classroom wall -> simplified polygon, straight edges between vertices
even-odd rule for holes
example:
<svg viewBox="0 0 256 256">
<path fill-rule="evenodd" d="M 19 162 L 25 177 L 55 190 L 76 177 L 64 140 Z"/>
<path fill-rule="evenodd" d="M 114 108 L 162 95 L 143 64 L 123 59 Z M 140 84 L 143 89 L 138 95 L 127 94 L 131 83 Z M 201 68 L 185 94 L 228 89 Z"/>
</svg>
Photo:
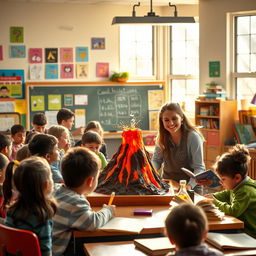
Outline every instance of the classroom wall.
<svg viewBox="0 0 256 256">
<path fill-rule="evenodd" d="M 227 39 L 226 35 L 227 31 L 227 12 L 235 12 L 256 10 L 256 0 L 199 0 L 200 33 L 200 49 L 199 53 L 200 59 L 200 79 L 201 93 L 204 89 L 205 84 L 214 81 L 222 85 L 227 89 L 228 95 L 231 95 L 232 90 L 230 88 L 235 86 L 232 84 L 228 84 L 230 80 L 230 72 L 227 66 L 227 61 L 229 48 L 227 45 Z M 209 77 L 209 61 L 220 61 L 220 77 L 214 78 Z"/>
</svg>

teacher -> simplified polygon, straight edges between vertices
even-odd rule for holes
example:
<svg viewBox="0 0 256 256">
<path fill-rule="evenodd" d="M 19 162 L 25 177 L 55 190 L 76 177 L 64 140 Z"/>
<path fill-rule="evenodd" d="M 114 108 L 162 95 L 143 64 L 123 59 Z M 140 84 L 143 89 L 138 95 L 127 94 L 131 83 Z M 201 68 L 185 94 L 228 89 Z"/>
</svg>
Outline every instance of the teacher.
<svg viewBox="0 0 256 256">
<path fill-rule="evenodd" d="M 200 172 L 205 171 L 205 167 L 203 159 L 203 144 L 204 138 L 197 128 L 188 119 L 178 103 L 167 103 L 161 107 L 159 114 L 159 129 L 157 137 L 156 144 L 152 160 L 155 167 L 159 170 L 163 163 L 162 178 L 166 179 L 170 179 L 177 182 L 182 179 L 187 180 L 189 188 L 193 188 L 197 185 L 194 179 L 190 179 L 181 169 L 183 166 L 196 174 Z"/>
</svg>

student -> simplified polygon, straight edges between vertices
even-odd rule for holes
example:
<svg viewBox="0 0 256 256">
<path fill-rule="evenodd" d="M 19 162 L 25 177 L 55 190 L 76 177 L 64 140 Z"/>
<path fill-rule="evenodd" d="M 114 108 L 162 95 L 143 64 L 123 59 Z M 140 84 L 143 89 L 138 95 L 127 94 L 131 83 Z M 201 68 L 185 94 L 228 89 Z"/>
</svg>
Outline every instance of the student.
<svg viewBox="0 0 256 256">
<path fill-rule="evenodd" d="M 51 176 L 51 171 L 49 165 L 46 160 L 40 157 L 31 157 L 19 163 L 14 173 L 13 181 L 18 192 L 18 196 L 8 209 L 7 213 L 7 217 L 5 221 L 5 225 L 10 227 L 28 230 L 33 232 L 38 236 L 42 256 L 48 256 L 52 255 L 52 218 L 56 211 L 56 206 L 54 202 L 50 197 L 52 190 L 53 184 Z"/>
<path fill-rule="evenodd" d="M 30 143 L 28 145 L 31 155 L 35 155 L 40 156 L 46 159 L 50 165 L 52 173 L 52 176 L 54 183 L 62 183 L 63 181 L 62 174 L 61 176 L 60 170 L 53 165 L 52 164 L 58 161 L 59 161 L 58 140 L 54 136 L 47 134 L 39 134 L 35 136 L 34 136 Z"/>
<path fill-rule="evenodd" d="M 4 134 L 0 134 L 0 153 L 1 153 L 8 157 L 9 160 L 12 153 L 12 143 L 10 137 Z"/>
<path fill-rule="evenodd" d="M 59 110 L 57 114 L 57 120 L 58 124 L 63 126 L 67 128 L 70 131 L 72 128 L 74 124 L 74 114 L 71 110 L 64 108 L 63 108 Z M 78 135 L 79 135 L 83 134 L 84 128 L 85 127 L 80 127 L 74 131 L 70 132 L 70 142 L 72 147 L 75 146 L 75 141 L 73 136 Z"/>
<path fill-rule="evenodd" d="M 202 209 L 192 204 L 188 203 L 182 203 L 171 210 L 165 221 L 166 231 L 169 238 L 172 244 L 175 244 L 176 250 L 177 251 L 167 254 L 167 256 L 175 255 L 176 256 L 220 256 L 224 254 L 214 249 L 210 249 L 207 245 L 203 243 L 207 236 L 208 222 L 205 214 Z"/>
<path fill-rule="evenodd" d="M 155 150 L 152 159 L 153 163 L 158 171 L 163 163 L 163 168 L 162 177 L 165 179 L 170 179 L 177 182 L 184 179 L 190 182 L 188 186 L 194 188 L 196 184 L 194 180 L 189 178 L 180 168 L 184 167 L 192 171 L 196 174 L 205 170 L 205 167 L 203 159 L 203 137 L 199 131 L 194 127 L 185 114 L 178 103 L 167 103 L 161 107 L 159 114 L 159 130 L 157 138 Z"/>
<path fill-rule="evenodd" d="M 9 159 L 4 155 L 0 153 L 0 218 L 4 218 L 5 216 L 5 214 L 2 207 L 3 201 L 4 200 L 3 193 L 3 183 L 5 179 L 5 171 L 7 166 L 9 162 Z"/>
<path fill-rule="evenodd" d="M 16 159 L 17 161 L 21 161 L 31 156 L 28 146 L 28 144 L 24 144 L 26 145 L 22 145 L 24 146 L 18 150 L 16 155 Z"/>
<path fill-rule="evenodd" d="M 213 198 L 213 203 L 222 211 L 228 215 L 236 217 L 244 222 L 244 231 L 256 239 L 256 181 L 247 176 L 248 170 L 248 166 L 250 159 L 249 150 L 243 145 L 238 144 L 230 150 L 222 155 L 217 161 L 214 167 L 216 171 L 225 190 L 207 196 Z"/>
<path fill-rule="evenodd" d="M 96 132 L 92 131 L 87 131 L 89 132 L 84 133 L 82 137 L 82 142 L 81 146 L 84 147 L 88 148 L 88 149 L 97 154 L 101 161 L 101 170 L 102 170 L 106 167 L 107 163 L 107 161 L 103 153 L 99 151 L 100 148 L 102 144 L 102 139 L 100 135 Z"/>
<path fill-rule="evenodd" d="M 5 86 L 1 86 L 0 90 L 1 92 L 0 98 L 10 98 L 8 95 L 9 91 L 7 87 Z"/>
<path fill-rule="evenodd" d="M 108 222 L 113 216 L 115 207 L 112 205 L 110 206 L 104 205 L 100 211 L 94 212 L 91 208 L 89 203 L 84 195 L 89 194 L 97 187 L 100 162 L 96 154 L 85 148 L 78 147 L 76 148 L 71 148 L 64 156 L 61 163 L 61 168 L 64 181 L 64 184 L 60 184 L 56 185 L 55 198 L 57 200 L 58 206 L 57 212 L 53 219 L 54 223 L 53 230 L 53 255 L 57 256 L 60 255 L 72 255 L 71 237 L 73 228 L 82 231 L 93 231 L 99 228 Z"/>
<path fill-rule="evenodd" d="M 102 138 L 103 140 L 103 134 L 104 132 L 102 127 L 100 123 L 101 122 L 95 121 L 92 121 L 88 122 L 85 128 L 84 133 L 85 133 L 89 131 L 94 131 L 98 133 L 99 133 L 99 134 Z M 100 148 L 100 152 L 102 152 L 107 160 L 107 148 L 105 143 L 103 142 L 101 147 Z M 81 140 L 79 141 L 74 145 L 77 146 L 81 146 L 82 141 Z"/>
<path fill-rule="evenodd" d="M 11 131 L 12 145 L 12 153 L 10 159 L 11 161 L 16 160 L 16 155 L 18 150 L 24 145 L 26 134 L 25 129 L 22 125 L 16 124 L 11 127 Z"/>
</svg>

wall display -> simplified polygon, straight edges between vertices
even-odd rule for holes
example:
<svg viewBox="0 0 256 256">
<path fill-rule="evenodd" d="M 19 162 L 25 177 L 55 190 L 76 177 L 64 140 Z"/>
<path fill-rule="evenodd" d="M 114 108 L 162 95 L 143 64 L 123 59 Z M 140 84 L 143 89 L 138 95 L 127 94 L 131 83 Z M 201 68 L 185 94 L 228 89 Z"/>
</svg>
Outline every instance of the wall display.
<svg viewBox="0 0 256 256">
<path fill-rule="evenodd" d="M 73 48 L 60 48 L 60 62 L 65 63 L 73 62 Z"/>
<path fill-rule="evenodd" d="M 89 63 L 84 63 L 82 64 L 78 63 L 80 64 L 76 64 L 76 74 L 78 79 L 88 78 L 89 72 Z"/>
<path fill-rule="evenodd" d="M 76 62 L 88 62 L 89 58 L 88 47 L 76 47 Z"/>
<path fill-rule="evenodd" d="M 25 58 L 26 56 L 26 49 L 25 45 L 20 45 L 14 46 L 16 45 L 10 45 L 10 58 Z"/>
<path fill-rule="evenodd" d="M 22 27 L 10 27 L 10 42 L 13 43 L 23 43 L 24 39 L 24 28 Z"/>
<path fill-rule="evenodd" d="M 58 64 L 46 64 L 45 67 L 45 78 L 48 79 L 58 79 Z"/>
<path fill-rule="evenodd" d="M 67 106 L 73 106 L 73 94 L 65 94 L 64 97 L 64 104 L 65 108 Z"/>
<path fill-rule="evenodd" d="M 56 48 L 45 48 L 45 62 L 48 63 L 57 63 L 58 61 L 58 49 Z"/>
<path fill-rule="evenodd" d="M 101 50 L 105 49 L 105 38 L 91 38 L 91 49 L 96 50 Z"/>
<path fill-rule="evenodd" d="M 96 63 L 96 77 L 109 77 L 109 63 Z"/>
<path fill-rule="evenodd" d="M 44 78 L 43 73 L 43 65 L 41 64 L 30 64 L 29 67 L 29 75 L 31 80 L 42 80 Z"/>
<path fill-rule="evenodd" d="M 75 116 L 75 128 L 84 127 L 86 126 L 86 110 L 84 109 L 76 109 L 74 110 Z"/>
<path fill-rule="evenodd" d="M 61 64 L 61 75 L 60 75 L 62 79 L 64 79 L 73 78 L 74 76 L 74 65 L 72 64 L 68 64 L 68 63 L 66 64 Z"/>
<path fill-rule="evenodd" d="M 29 51 L 29 63 L 42 63 L 42 48 L 30 48 Z"/>
<path fill-rule="evenodd" d="M 149 99 L 148 104 L 149 102 L 148 109 L 151 110 L 156 110 L 160 109 L 163 104 L 164 104 L 163 99 L 164 98 L 163 95 L 163 90 L 149 90 L 148 93 L 148 97 Z"/>
<path fill-rule="evenodd" d="M 35 96 L 31 96 L 30 103 L 31 101 L 31 111 L 44 111 L 45 109 L 45 96 L 43 95 L 33 95 Z"/>
<path fill-rule="evenodd" d="M 220 61 L 210 61 L 209 64 L 209 77 L 220 77 Z"/>
<path fill-rule="evenodd" d="M 48 95 L 60 95 L 61 97 L 59 108 L 63 107 L 67 107 L 68 96 L 65 95 L 74 95 L 74 106 L 68 106 L 73 112 L 76 109 L 85 109 L 86 113 L 86 121 L 94 120 L 98 120 L 106 131 L 121 130 L 121 126 L 130 125 L 131 115 L 132 114 L 138 122 L 138 127 L 144 130 L 149 130 L 150 127 L 154 128 L 153 122 L 149 120 L 153 116 L 149 117 L 149 102 L 148 91 L 163 90 L 163 82 L 137 82 L 117 85 L 113 82 L 87 82 L 89 83 L 83 82 L 72 83 L 68 82 L 44 83 L 37 84 L 32 82 L 27 84 L 27 92 L 28 98 L 30 101 L 32 96 L 43 95 L 45 96 L 45 106 L 49 107 L 48 99 Z M 28 107 L 29 119 L 26 123 L 31 124 L 31 117 L 38 111 L 34 111 L 32 102 L 28 102 Z M 164 97 L 164 94 L 158 94 L 161 95 Z M 51 110 L 47 108 L 46 111 Z"/>
<path fill-rule="evenodd" d="M 48 110 L 58 110 L 62 108 L 61 95 L 57 94 L 53 95 L 52 94 L 48 95 Z"/>
</svg>

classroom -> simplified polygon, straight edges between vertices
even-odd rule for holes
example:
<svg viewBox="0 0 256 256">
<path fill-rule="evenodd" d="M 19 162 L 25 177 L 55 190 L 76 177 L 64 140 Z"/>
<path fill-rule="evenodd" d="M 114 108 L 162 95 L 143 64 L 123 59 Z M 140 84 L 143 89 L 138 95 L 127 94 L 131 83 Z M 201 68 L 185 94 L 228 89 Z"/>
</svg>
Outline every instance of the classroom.
<svg viewBox="0 0 256 256">
<path fill-rule="evenodd" d="M 177 198 L 192 198 L 195 205 L 204 200 L 212 201 L 206 207 L 214 207 L 205 212 L 208 223 L 209 234 L 242 234 L 256 240 L 255 211 L 256 204 L 253 200 L 256 190 L 256 7 L 255 0 L 145 0 L 139 2 L 124 0 L 0 0 L 0 88 L 0 236 L 13 239 L 4 228 L 4 223 L 15 229 L 15 211 L 20 197 L 13 194 L 11 198 L 5 199 L 6 184 L 19 177 L 14 170 L 21 170 L 25 164 L 42 167 L 42 172 L 50 172 L 55 186 L 44 199 L 50 206 L 45 208 L 47 219 L 39 213 L 30 218 L 33 225 L 39 221 L 33 218 L 37 215 L 45 221 L 45 228 L 49 241 L 44 243 L 37 233 L 37 252 L 24 251 L 22 255 L 87 255 L 92 256 L 128 254 L 132 251 L 137 255 L 157 255 L 141 249 L 142 239 L 157 239 L 169 236 L 167 220 L 173 205 L 182 205 Z M 80 176 L 79 162 L 74 158 L 84 153 L 84 162 L 95 163 L 100 161 L 98 178 L 91 172 L 86 177 Z M 239 205 L 239 208 L 248 207 L 245 213 L 235 213 L 232 197 L 239 196 L 244 187 L 249 206 Z M 180 255 L 175 238 L 176 250 L 170 248 L 169 239 L 166 252 L 158 239 L 160 255 Z M 251 246 L 248 241 L 244 247 L 238 244 L 238 251 L 256 256 L 256 246 Z M 83 216 L 85 222 L 74 218 L 83 211 L 76 206 L 80 203 L 92 209 Z M 240 166 L 235 172 L 230 174 L 224 165 L 233 161 Z M 230 201 L 224 205 L 220 190 L 229 193 Z M 68 160 L 74 164 L 72 170 L 81 181 L 77 181 L 71 177 Z M 0 238 L 0 255 L 5 251 L 1 247 L 9 241 Z M 225 255 L 235 255 L 233 249 L 220 250 Z M 68 196 L 73 197 L 70 209 L 65 209 Z M 155 21 L 169 16 L 175 20 L 165 22 Z M 15 133 L 22 137 L 22 143 L 16 144 Z M 65 232 L 63 226 L 73 222 L 69 232 Z M 194 18 L 194 23 L 184 23 L 185 17 Z M 145 20 L 139 24 L 131 19 L 137 17 Z M 225 181 L 225 177 L 232 177 L 232 186 Z M 208 248 L 214 248 L 209 238 L 206 242 Z M 16 243 L 15 249 L 21 250 L 22 243 Z M 17 153 L 25 144 L 23 155 Z M 49 232 L 53 221 L 53 237 Z M 87 188 L 81 186 L 84 177 Z M 26 229 L 26 225 L 22 223 L 19 228 Z M 118 18 L 129 20 L 125 24 Z M 17 193 L 21 194 L 17 180 Z M 189 251 L 186 255 L 195 255 Z"/>
</svg>

